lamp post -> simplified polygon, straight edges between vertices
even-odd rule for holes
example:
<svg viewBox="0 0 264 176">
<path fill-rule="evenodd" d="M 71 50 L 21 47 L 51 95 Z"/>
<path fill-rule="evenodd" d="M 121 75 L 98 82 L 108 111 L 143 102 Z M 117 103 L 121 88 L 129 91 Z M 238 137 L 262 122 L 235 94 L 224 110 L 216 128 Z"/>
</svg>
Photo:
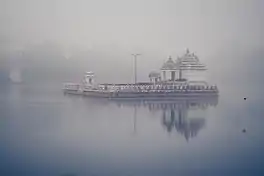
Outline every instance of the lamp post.
<svg viewBox="0 0 264 176">
<path fill-rule="evenodd" d="M 137 82 L 137 56 L 142 55 L 140 54 L 132 54 L 133 57 L 134 55 L 134 67 L 135 81 L 135 85 Z"/>
</svg>

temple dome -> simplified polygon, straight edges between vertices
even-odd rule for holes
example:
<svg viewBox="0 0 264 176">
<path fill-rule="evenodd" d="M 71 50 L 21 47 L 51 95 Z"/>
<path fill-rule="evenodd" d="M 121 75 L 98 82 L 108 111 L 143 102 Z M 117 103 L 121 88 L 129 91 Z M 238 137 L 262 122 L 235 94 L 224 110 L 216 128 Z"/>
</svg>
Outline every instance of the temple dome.
<svg viewBox="0 0 264 176">
<path fill-rule="evenodd" d="M 169 57 L 169 58 L 163 65 L 161 69 L 162 70 L 177 70 L 177 66 L 175 62 L 173 61 L 171 57 Z"/>
<path fill-rule="evenodd" d="M 176 63 L 177 67 L 179 67 L 183 70 L 206 70 L 206 66 L 200 62 L 198 57 L 193 53 L 190 53 L 188 49 L 187 49 L 186 53 L 181 57 L 178 57 L 177 61 L 176 59 Z"/>
<path fill-rule="evenodd" d="M 158 72 L 153 71 L 149 73 L 149 78 L 160 78 L 161 76 L 162 75 Z"/>
</svg>

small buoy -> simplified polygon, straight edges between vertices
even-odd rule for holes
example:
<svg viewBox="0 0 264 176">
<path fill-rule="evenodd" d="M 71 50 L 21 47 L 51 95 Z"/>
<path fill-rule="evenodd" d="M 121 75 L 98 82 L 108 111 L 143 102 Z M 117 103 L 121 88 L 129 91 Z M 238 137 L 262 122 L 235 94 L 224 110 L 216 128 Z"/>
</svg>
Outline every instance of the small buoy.
<svg viewBox="0 0 264 176">
<path fill-rule="evenodd" d="M 244 101 L 245 100 L 248 98 L 244 97 Z"/>
<path fill-rule="evenodd" d="M 246 131 L 246 129 L 243 129 L 242 132 L 245 133 Z"/>
</svg>

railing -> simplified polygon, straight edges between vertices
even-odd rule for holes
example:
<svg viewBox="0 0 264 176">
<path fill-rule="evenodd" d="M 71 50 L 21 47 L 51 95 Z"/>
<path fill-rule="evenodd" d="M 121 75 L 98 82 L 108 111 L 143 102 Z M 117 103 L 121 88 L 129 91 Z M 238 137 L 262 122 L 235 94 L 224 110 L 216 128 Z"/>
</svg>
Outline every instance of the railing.
<svg viewBox="0 0 264 176">
<path fill-rule="evenodd" d="M 80 84 L 72 83 L 66 83 L 63 85 L 63 89 L 70 90 L 78 90 L 80 88 Z"/>
<path fill-rule="evenodd" d="M 217 86 L 213 85 L 214 86 L 204 85 L 191 85 L 184 83 L 186 84 L 172 84 L 164 85 L 160 84 L 144 85 L 133 85 L 135 84 L 128 85 L 130 84 L 124 85 L 99 85 L 95 87 L 91 86 L 83 86 L 79 84 L 71 83 L 67 83 L 65 84 L 64 85 L 64 89 L 69 90 L 73 90 L 77 91 L 82 89 L 85 91 L 106 92 L 108 93 L 113 92 L 119 92 L 144 93 L 151 93 L 162 92 L 166 93 L 179 92 L 218 92 L 218 90 Z"/>
<path fill-rule="evenodd" d="M 218 90 L 216 86 L 191 86 L 187 85 L 183 86 L 166 86 L 156 85 L 158 86 L 141 87 L 137 87 L 131 86 L 133 87 L 119 88 L 118 87 L 113 91 L 120 92 L 217 92 Z"/>
</svg>

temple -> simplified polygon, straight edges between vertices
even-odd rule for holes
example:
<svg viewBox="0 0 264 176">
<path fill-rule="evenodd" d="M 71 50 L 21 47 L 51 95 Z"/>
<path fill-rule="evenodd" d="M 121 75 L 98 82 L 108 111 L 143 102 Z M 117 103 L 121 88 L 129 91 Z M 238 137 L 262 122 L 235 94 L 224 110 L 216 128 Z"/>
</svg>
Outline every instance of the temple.
<svg viewBox="0 0 264 176">
<path fill-rule="evenodd" d="M 102 98 L 117 99 L 122 98 L 120 99 L 128 98 L 159 99 L 165 98 L 166 99 L 184 97 L 199 97 L 218 96 L 218 89 L 216 85 L 211 85 L 205 80 L 205 76 L 200 75 L 205 72 L 203 71 L 207 70 L 205 65 L 200 62 L 198 58 L 194 53 L 190 53 L 189 48 L 184 55 L 174 60 L 170 56 L 168 59 L 161 67 L 159 71 L 154 71 L 150 72 L 148 76 L 150 80 L 149 82 L 139 82 L 135 81 L 135 83 L 121 83 L 117 84 L 111 83 L 96 83 L 95 78 L 95 74 L 92 72 L 86 72 L 83 79 L 82 83 L 65 83 L 63 89 L 65 93 L 74 94 L 85 95 L 85 96 Z"/>
<path fill-rule="evenodd" d="M 199 72 L 203 71 L 206 71 L 207 69 L 205 65 L 199 61 L 199 58 L 194 53 L 190 53 L 189 49 L 187 49 L 185 54 L 183 56 L 179 57 L 174 61 L 170 56 L 167 61 L 163 64 L 160 70 L 162 77 L 161 81 L 166 82 L 177 81 L 196 80 L 195 78 L 198 74 L 199 78 L 198 80 L 205 80 L 205 76 L 200 76 Z M 192 73 L 197 72 L 194 74 Z"/>
<path fill-rule="evenodd" d="M 176 79 L 176 73 L 179 69 L 177 64 L 176 66 L 176 64 L 172 59 L 170 56 L 169 58 L 163 65 L 160 70 L 161 70 L 163 76 L 162 80 L 165 81 L 175 81 Z"/>
</svg>

